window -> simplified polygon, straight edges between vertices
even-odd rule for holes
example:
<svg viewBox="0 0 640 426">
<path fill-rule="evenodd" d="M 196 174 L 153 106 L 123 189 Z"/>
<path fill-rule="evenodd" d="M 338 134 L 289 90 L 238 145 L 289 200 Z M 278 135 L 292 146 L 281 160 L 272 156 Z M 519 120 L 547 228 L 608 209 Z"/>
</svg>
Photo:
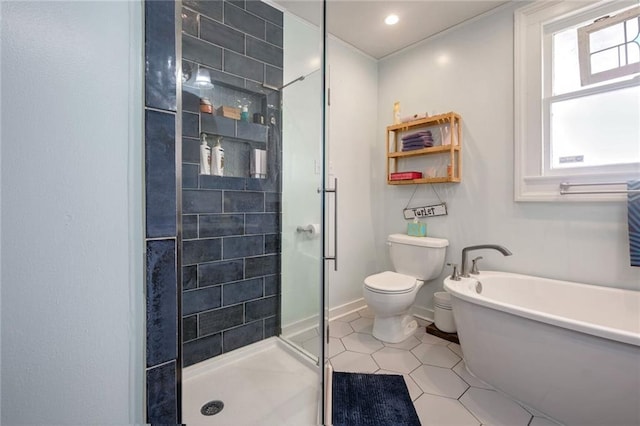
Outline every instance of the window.
<svg viewBox="0 0 640 426">
<path fill-rule="evenodd" d="M 623 199 L 619 194 L 576 198 L 559 195 L 559 187 L 561 182 L 582 183 L 624 181 L 640 174 L 640 32 L 639 7 L 629 7 L 637 3 L 611 2 L 586 5 L 579 2 L 541 2 L 516 11 L 515 54 L 516 108 L 515 121 L 516 129 L 515 200 L 520 201 L 585 201 Z"/>
<path fill-rule="evenodd" d="M 603 17 L 588 25 L 580 27 L 577 32 L 578 36 L 581 80 L 583 86 L 608 80 L 640 72 L 640 7 L 636 7 L 629 10 L 621 11 L 616 15 Z"/>
</svg>

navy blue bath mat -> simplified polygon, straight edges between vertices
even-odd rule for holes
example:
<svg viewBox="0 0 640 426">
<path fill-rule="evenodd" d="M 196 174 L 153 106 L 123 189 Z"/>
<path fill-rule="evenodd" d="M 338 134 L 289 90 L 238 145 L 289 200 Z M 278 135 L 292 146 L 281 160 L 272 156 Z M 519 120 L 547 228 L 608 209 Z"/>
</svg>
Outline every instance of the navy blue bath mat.
<svg viewBox="0 0 640 426">
<path fill-rule="evenodd" d="M 421 425 L 402 375 L 384 375 L 334 372 L 332 388 L 332 414 L 333 426 L 417 426 Z"/>
</svg>

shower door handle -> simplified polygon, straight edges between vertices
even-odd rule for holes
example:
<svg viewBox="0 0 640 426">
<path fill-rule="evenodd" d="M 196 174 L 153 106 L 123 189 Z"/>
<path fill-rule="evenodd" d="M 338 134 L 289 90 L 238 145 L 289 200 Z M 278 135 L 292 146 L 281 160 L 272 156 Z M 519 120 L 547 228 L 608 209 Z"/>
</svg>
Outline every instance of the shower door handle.
<svg viewBox="0 0 640 426">
<path fill-rule="evenodd" d="M 334 188 L 331 189 L 327 188 L 325 189 L 325 193 L 334 193 L 334 249 L 333 256 L 325 256 L 325 260 L 334 260 L 334 271 L 338 270 L 338 214 L 338 179 L 334 177 Z"/>
</svg>

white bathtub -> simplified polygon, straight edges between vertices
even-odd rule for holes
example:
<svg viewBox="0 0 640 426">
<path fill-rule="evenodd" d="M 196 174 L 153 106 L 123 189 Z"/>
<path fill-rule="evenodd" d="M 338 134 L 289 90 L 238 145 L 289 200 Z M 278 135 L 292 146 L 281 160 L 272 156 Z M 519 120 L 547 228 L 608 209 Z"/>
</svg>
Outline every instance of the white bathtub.
<svg viewBox="0 0 640 426">
<path fill-rule="evenodd" d="M 445 279 L 444 287 L 452 296 L 453 311 L 466 364 L 471 373 L 506 394 L 562 423 L 569 425 L 640 425 L 640 292 L 574 283 L 501 272 L 483 272 L 477 275 L 457 281 Z M 476 289 L 478 281 L 482 287 L 480 294 Z"/>
</svg>

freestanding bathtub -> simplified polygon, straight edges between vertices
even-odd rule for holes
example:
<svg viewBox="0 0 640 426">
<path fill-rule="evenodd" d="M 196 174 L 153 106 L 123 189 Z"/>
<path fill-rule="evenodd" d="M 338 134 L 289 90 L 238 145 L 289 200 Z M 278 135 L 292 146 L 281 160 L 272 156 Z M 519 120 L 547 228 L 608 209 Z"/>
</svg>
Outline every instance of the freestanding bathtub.
<svg viewBox="0 0 640 426">
<path fill-rule="evenodd" d="M 452 294 L 453 312 L 466 365 L 472 374 L 510 396 L 560 422 L 569 425 L 640 425 L 640 292 L 575 283 L 501 272 L 484 272 L 457 281 L 446 278 L 443 287 Z"/>
</svg>

